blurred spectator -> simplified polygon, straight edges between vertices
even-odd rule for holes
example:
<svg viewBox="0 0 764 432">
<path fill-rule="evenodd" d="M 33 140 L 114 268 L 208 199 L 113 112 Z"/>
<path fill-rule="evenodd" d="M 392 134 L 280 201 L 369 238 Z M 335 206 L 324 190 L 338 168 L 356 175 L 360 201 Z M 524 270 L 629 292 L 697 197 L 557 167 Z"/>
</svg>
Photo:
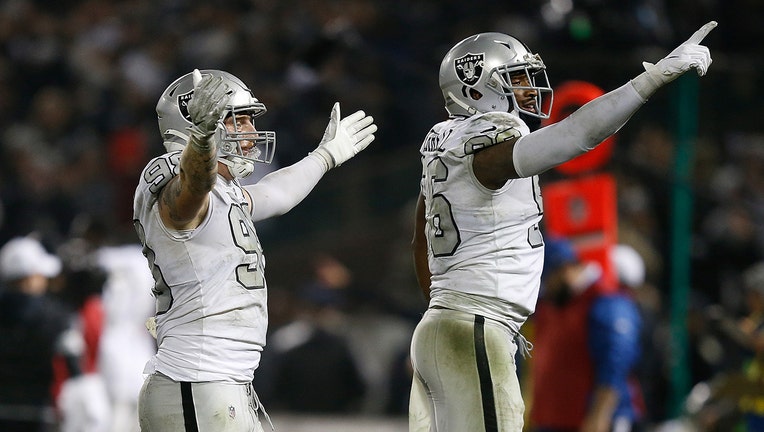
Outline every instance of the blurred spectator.
<svg viewBox="0 0 764 432">
<path fill-rule="evenodd" d="M 66 88 L 49 85 L 32 94 L 32 104 L 29 112 L 23 120 L 6 129 L 2 137 L 6 155 L 9 159 L 15 193 L 7 198 L 16 209 L 9 221 L 13 228 L 30 231 L 39 230 L 50 236 L 54 234 L 59 236 L 68 231 L 69 225 L 79 209 L 103 213 L 108 203 L 108 186 L 97 178 L 103 174 L 99 139 L 93 127 L 80 121 L 77 107 L 70 102 L 74 95 Z"/>
<path fill-rule="evenodd" d="M 539 432 L 584 432 L 637 431 L 643 414 L 641 394 L 632 374 L 640 355 L 639 337 L 642 323 L 636 305 L 629 295 L 619 292 L 604 294 L 612 291 L 603 286 L 602 271 L 598 264 L 580 262 L 571 242 L 565 239 L 548 238 L 546 242 L 542 280 L 542 292 L 534 319 L 536 329 L 531 367 L 531 379 L 533 384 L 530 420 L 532 430 Z"/>
<path fill-rule="evenodd" d="M 80 356 L 78 367 L 80 374 L 73 375 L 66 366 L 66 359 L 61 356 L 54 357 L 54 370 L 55 378 L 53 390 L 61 416 L 60 432 L 107 432 L 109 417 L 108 400 L 105 390 L 105 385 L 98 372 L 98 356 L 104 319 L 104 312 L 101 297 L 106 273 L 94 266 L 76 266 L 59 252 L 64 263 L 60 286 L 53 294 L 65 304 L 72 311 L 71 320 L 73 326 L 83 339 L 83 350 Z"/>
<path fill-rule="evenodd" d="M 646 279 L 646 265 L 642 256 L 633 246 L 621 243 L 614 246 L 609 253 L 620 284 L 620 291 L 625 296 L 632 297 L 638 308 L 642 322 L 642 330 L 640 334 L 640 358 L 635 367 L 637 380 L 641 388 L 645 405 L 644 416 L 645 425 L 652 424 L 665 417 L 669 380 L 667 372 L 670 368 L 670 357 L 669 344 L 663 334 L 666 326 L 661 295 L 658 289 Z"/>
<path fill-rule="evenodd" d="M 731 332 L 733 336 L 748 353 L 747 360 L 744 365 L 743 372 L 749 383 L 759 384 L 749 387 L 757 390 L 744 394 L 738 402 L 738 407 L 743 414 L 746 431 L 764 431 L 764 389 L 761 385 L 764 380 L 764 261 L 749 267 L 743 274 L 743 283 L 747 308 L 747 312 L 738 322 L 737 329 L 740 335 L 735 338 L 735 332 Z"/>
<path fill-rule="evenodd" d="M 696 253 L 694 279 L 694 287 L 712 303 L 719 303 L 730 309 L 737 309 L 742 300 L 737 278 L 743 271 L 764 258 L 764 252 L 760 235 L 761 225 L 754 216 L 751 207 L 742 201 L 718 206 L 705 215 L 702 225 L 702 239 L 700 243 L 702 254 Z"/>
<path fill-rule="evenodd" d="M 124 245 L 104 245 L 95 250 L 94 254 L 99 267 L 105 271 L 107 276 L 103 291 L 103 300 L 105 319 L 98 352 L 98 369 L 106 385 L 111 415 L 109 432 L 138 432 L 138 397 L 143 381 L 143 367 L 156 351 L 155 341 L 145 327 L 146 320 L 154 314 L 155 302 L 150 293 L 154 282 L 139 244 L 126 244 Z"/>
<path fill-rule="evenodd" d="M 37 432 L 51 430 L 56 421 L 52 388 L 53 382 L 53 359 L 56 354 L 64 356 L 70 377 L 80 374 L 79 358 L 84 344 L 81 336 L 72 326 L 70 321 L 71 311 L 48 293 L 50 280 L 60 273 L 62 266 L 59 258 L 47 252 L 39 241 L 31 237 L 18 237 L 7 242 L 0 250 L 0 275 L 3 285 L 0 294 L 0 431 Z"/>
<path fill-rule="evenodd" d="M 95 263 L 80 267 L 72 264 L 59 251 L 58 255 L 64 263 L 60 280 L 60 286 L 57 286 L 50 292 L 63 303 L 74 313 L 73 319 L 84 339 L 85 349 L 81 362 L 81 372 L 86 373 L 92 373 L 97 371 L 97 360 L 101 335 L 105 317 L 101 297 L 106 279 L 106 275 L 104 271 L 95 265 Z M 57 374 L 59 379 L 66 379 L 65 374 Z"/>
<path fill-rule="evenodd" d="M 146 363 L 156 351 L 155 341 L 145 327 L 146 320 L 154 314 L 154 297 L 150 294 L 154 281 L 139 244 L 117 244 L 110 226 L 103 220 L 86 215 L 79 215 L 75 220 L 67 242 L 58 249 L 70 276 L 66 279 L 71 283 L 65 288 L 66 297 L 76 302 L 78 297 L 82 299 L 81 322 L 85 329 L 97 327 L 98 339 L 86 337 L 94 331 L 85 332 L 88 349 L 88 360 L 83 369 L 92 373 L 90 385 L 102 394 L 103 399 L 102 414 L 110 432 L 138 432 L 137 400 L 143 380 L 143 369 Z M 98 324 L 88 318 L 96 300 L 101 314 Z M 71 405 L 71 410 L 81 410 L 74 416 L 83 417 L 82 412 L 87 412 L 86 405 Z M 95 399 L 91 393 L 90 400 Z"/>
<path fill-rule="evenodd" d="M 331 256 L 320 256 L 314 262 L 312 279 L 300 287 L 296 295 L 287 300 L 291 306 L 291 321 L 273 331 L 269 338 L 270 349 L 263 353 L 260 368 L 255 375 L 255 386 L 261 390 L 263 399 L 272 409 L 312 413 L 340 413 L 359 412 L 366 386 L 348 342 L 340 331 L 347 322 L 343 309 L 346 298 L 345 290 L 352 279 L 347 268 Z"/>
<path fill-rule="evenodd" d="M 743 272 L 741 277 L 744 297 L 745 311 L 738 317 L 721 306 L 716 305 L 706 310 L 708 316 L 725 337 L 734 344 L 732 348 L 743 352 L 743 359 L 737 371 L 733 370 L 720 371 L 715 378 L 714 396 L 734 407 L 735 413 L 741 416 L 742 430 L 748 432 L 764 430 L 764 371 L 764 261 L 751 265 Z"/>
</svg>

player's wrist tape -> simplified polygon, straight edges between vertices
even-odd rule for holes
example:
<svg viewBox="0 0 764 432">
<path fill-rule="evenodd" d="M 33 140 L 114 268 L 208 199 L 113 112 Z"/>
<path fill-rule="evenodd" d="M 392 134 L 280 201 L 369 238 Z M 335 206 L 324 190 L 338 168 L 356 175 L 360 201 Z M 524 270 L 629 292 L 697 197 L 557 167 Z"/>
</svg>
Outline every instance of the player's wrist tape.
<svg viewBox="0 0 764 432">
<path fill-rule="evenodd" d="M 652 64 L 644 64 L 646 71 L 637 76 L 631 80 L 631 83 L 643 101 L 647 101 L 659 88 L 663 86 L 666 82 L 662 77 L 659 70 Z"/>
<path fill-rule="evenodd" d="M 209 153 L 212 149 L 214 144 L 211 139 L 212 133 L 206 134 L 197 127 L 193 126 L 188 128 L 189 133 L 190 132 L 188 144 L 198 152 L 201 153 Z"/>
<path fill-rule="evenodd" d="M 328 150 L 321 146 L 320 146 L 310 153 L 319 156 L 324 164 L 327 171 L 336 166 L 334 158 Z"/>
</svg>

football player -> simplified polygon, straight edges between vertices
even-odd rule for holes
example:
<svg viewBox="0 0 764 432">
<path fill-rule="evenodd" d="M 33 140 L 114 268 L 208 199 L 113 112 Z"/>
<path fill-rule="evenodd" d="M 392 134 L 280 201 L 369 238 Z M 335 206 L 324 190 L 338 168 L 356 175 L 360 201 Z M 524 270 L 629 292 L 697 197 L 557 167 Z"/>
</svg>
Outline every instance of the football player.
<svg viewBox="0 0 764 432">
<path fill-rule="evenodd" d="M 168 153 L 151 160 L 141 174 L 134 198 L 134 223 L 155 281 L 153 292 L 156 299 L 155 331 L 159 350 L 146 365 L 147 378 L 142 388 L 138 407 L 142 431 L 262 431 L 259 415 L 264 412 L 251 385 L 265 342 L 267 323 L 267 286 L 264 273 L 265 258 L 253 223 L 286 213 L 304 199 L 328 170 L 340 165 L 367 147 L 375 139 L 376 124 L 362 110 L 341 119 L 339 103 L 334 104 L 326 131 L 317 148 L 297 163 L 270 173 L 253 185 L 241 186 L 240 179 L 252 173 L 258 163 L 269 163 L 274 155 L 275 132 L 257 130 L 254 121 L 267 110 L 242 81 L 228 72 L 217 70 L 194 70 L 169 85 L 157 103 L 158 123 Z"/>
<path fill-rule="evenodd" d="M 536 307 L 545 248 L 539 226 L 544 211 L 537 175 L 590 150 L 619 129 L 661 87 L 693 68 L 702 76 L 711 64 L 710 52 L 700 41 L 717 25 L 712 20 L 657 64 L 644 63 L 645 71 L 622 86 L 586 104 L 564 120 L 532 132 L 523 118 L 548 118 L 553 96 L 542 58 L 516 38 L 500 33 L 481 33 L 462 40 L 447 53 L 440 66 L 439 81 L 450 118 L 433 126 L 421 146 L 422 173 L 413 244 L 418 282 L 430 305 L 415 329 L 411 349 L 414 374 L 409 411 L 410 431 L 462 432 L 467 431 L 522 431 L 524 407 L 513 358 L 519 346 L 522 352 L 531 347 L 518 331 Z"/>
</svg>

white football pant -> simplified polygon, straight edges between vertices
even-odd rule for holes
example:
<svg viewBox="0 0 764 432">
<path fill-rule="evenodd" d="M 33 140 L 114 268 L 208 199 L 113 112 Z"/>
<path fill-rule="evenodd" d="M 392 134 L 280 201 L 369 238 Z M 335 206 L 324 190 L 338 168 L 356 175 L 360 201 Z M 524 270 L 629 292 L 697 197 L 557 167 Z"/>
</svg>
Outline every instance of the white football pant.
<svg viewBox="0 0 764 432">
<path fill-rule="evenodd" d="M 414 372 L 409 410 L 409 432 L 521 432 L 523 427 L 524 404 L 516 371 L 515 354 L 517 349 L 513 332 L 507 327 L 493 320 L 467 313 L 446 309 L 428 309 L 413 333 L 411 353 Z"/>
<path fill-rule="evenodd" d="M 141 390 L 139 401 L 139 417 L 142 432 L 204 432 L 208 431 L 223 432 L 264 432 L 258 417 L 259 402 L 251 384 L 240 384 L 209 382 L 197 383 L 176 382 L 158 372 L 148 376 Z"/>
</svg>

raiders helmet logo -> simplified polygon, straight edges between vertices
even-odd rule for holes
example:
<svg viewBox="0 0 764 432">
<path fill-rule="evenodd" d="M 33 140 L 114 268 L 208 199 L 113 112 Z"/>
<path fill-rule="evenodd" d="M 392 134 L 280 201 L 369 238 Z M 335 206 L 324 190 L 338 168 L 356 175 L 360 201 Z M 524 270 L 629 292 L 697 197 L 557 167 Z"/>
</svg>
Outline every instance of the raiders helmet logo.
<svg viewBox="0 0 764 432">
<path fill-rule="evenodd" d="M 460 81 L 467 85 L 473 85 L 478 82 L 482 74 L 484 65 L 484 53 L 476 54 L 468 53 L 461 57 L 454 60 L 454 65 L 456 74 Z"/>
<path fill-rule="evenodd" d="M 191 122 L 190 115 L 188 111 L 188 104 L 191 99 L 193 95 L 194 90 L 192 90 L 184 94 L 177 95 L 177 105 L 179 109 L 181 114 L 187 121 Z"/>
</svg>

